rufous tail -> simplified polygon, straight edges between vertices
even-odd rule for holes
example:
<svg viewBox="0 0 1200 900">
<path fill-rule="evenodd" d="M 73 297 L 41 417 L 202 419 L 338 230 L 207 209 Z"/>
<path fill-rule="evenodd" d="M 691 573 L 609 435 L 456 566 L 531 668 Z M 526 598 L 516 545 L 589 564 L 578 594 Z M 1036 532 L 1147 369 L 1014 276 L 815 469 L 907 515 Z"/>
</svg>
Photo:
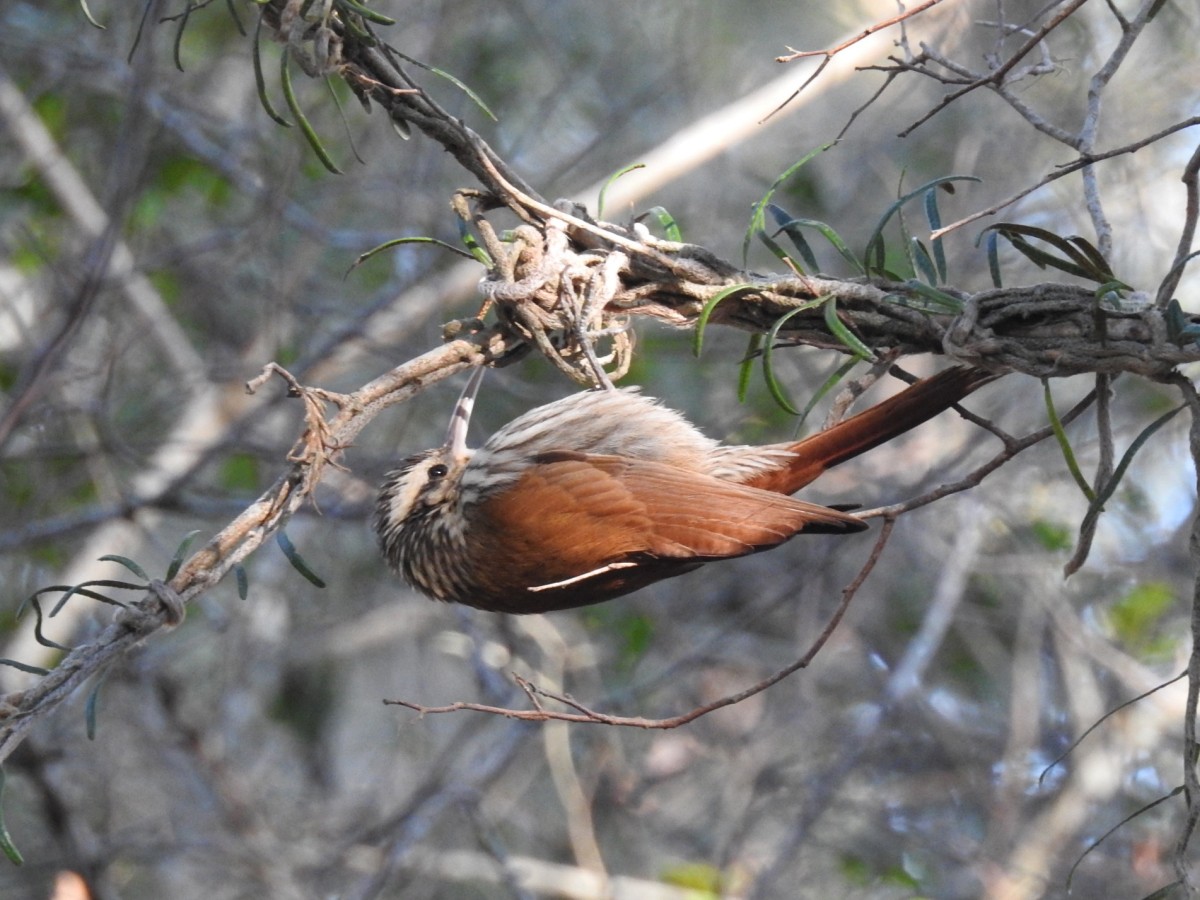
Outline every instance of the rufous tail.
<svg viewBox="0 0 1200 900">
<path fill-rule="evenodd" d="M 798 455 L 798 459 L 781 469 L 765 473 L 748 483 L 756 487 L 787 494 L 791 494 L 813 481 L 826 470 L 887 442 L 943 412 L 980 387 L 1000 377 L 983 369 L 956 366 L 917 382 L 898 394 L 826 430 L 801 440 L 789 448 Z"/>
</svg>

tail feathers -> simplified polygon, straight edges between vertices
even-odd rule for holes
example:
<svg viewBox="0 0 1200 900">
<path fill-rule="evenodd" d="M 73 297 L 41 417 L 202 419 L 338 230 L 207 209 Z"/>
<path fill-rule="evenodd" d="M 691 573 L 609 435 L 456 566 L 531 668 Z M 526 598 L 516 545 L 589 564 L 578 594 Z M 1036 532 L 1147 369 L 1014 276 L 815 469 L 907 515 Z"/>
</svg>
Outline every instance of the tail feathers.
<svg viewBox="0 0 1200 900">
<path fill-rule="evenodd" d="M 983 369 L 956 366 L 917 382 L 898 394 L 828 429 L 798 442 L 787 448 L 798 456 L 785 467 L 763 473 L 747 483 L 755 487 L 790 494 L 810 483 L 826 470 L 891 440 L 945 411 L 975 390 L 999 377 Z"/>
</svg>

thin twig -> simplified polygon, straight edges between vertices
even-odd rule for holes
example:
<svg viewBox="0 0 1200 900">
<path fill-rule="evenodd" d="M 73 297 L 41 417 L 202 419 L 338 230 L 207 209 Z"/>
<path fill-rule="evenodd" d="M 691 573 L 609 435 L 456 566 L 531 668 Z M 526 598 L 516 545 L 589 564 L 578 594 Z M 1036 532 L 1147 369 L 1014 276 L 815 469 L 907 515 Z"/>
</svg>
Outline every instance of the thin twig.
<svg viewBox="0 0 1200 900">
<path fill-rule="evenodd" d="M 1193 565 L 1193 603 L 1191 613 L 1191 631 L 1192 645 L 1188 662 L 1188 693 L 1184 717 L 1183 780 L 1186 815 L 1175 846 L 1174 863 L 1176 874 L 1190 896 L 1193 892 L 1187 851 L 1200 819 L 1200 774 L 1197 770 L 1197 764 L 1200 759 L 1200 743 L 1197 738 L 1197 714 L 1200 707 L 1200 512 L 1194 516 L 1189 544 Z M 1181 375 L 1172 380 L 1183 396 L 1191 415 L 1189 446 L 1195 468 L 1198 488 L 1200 488 L 1200 394 L 1189 380 Z"/>
<path fill-rule="evenodd" d="M 469 711 L 501 716 L 522 721 L 541 722 L 559 721 L 580 724 L 597 724 L 653 730 L 668 730 L 678 728 L 712 712 L 741 702 L 768 689 L 801 669 L 806 668 L 829 639 L 843 618 L 850 603 L 877 563 L 891 535 L 895 522 L 894 518 L 885 518 L 874 547 L 855 578 L 843 589 L 841 601 L 824 628 L 805 653 L 792 663 L 749 687 L 678 715 L 664 718 L 613 715 L 593 709 L 566 694 L 542 689 L 522 678 L 514 676 L 515 680 L 529 698 L 532 709 L 517 709 L 464 701 L 438 706 L 430 706 L 407 700 L 383 700 L 384 705 L 400 706 L 415 711 L 421 716 Z M 537 697 L 551 699 L 575 711 L 568 712 L 546 709 Z"/>
<path fill-rule="evenodd" d="M 1173 264 L 1160 286 L 1156 298 L 1156 306 L 1161 309 L 1165 309 L 1175 293 L 1187 263 L 1192 257 L 1192 248 L 1198 219 L 1200 219 L 1200 145 L 1198 145 L 1185 168 L 1181 179 L 1186 188 L 1186 213 Z"/>
</svg>

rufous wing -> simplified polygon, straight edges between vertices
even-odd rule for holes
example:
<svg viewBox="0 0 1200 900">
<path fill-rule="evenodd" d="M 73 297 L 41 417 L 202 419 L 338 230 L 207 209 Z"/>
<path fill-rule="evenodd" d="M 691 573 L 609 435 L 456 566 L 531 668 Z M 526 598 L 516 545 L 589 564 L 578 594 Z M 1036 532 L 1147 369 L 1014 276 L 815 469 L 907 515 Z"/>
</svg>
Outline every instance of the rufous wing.
<svg viewBox="0 0 1200 900">
<path fill-rule="evenodd" d="M 714 560 L 742 556 L 773 547 L 802 532 L 845 533 L 866 529 L 866 524 L 852 515 L 782 495 L 720 480 L 654 461 L 564 452 L 543 454 L 516 484 L 468 513 L 481 518 L 471 530 L 496 546 L 481 546 L 478 558 L 497 562 L 485 597 L 464 600 L 487 609 L 503 609 L 519 597 L 521 611 L 557 609 L 600 602 Z"/>
</svg>

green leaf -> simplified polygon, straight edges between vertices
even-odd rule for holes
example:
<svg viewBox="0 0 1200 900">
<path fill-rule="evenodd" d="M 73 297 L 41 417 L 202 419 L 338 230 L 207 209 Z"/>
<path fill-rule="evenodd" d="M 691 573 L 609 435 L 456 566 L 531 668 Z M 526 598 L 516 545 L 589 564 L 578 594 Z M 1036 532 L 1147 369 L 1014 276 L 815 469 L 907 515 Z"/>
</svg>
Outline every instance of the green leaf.
<svg viewBox="0 0 1200 900">
<path fill-rule="evenodd" d="M 107 554 L 100 557 L 98 561 L 111 561 L 123 566 L 145 582 L 148 583 L 151 579 L 141 566 L 129 558 L 123 556 Z"/>
<path fill-rule="evenodd" d="M 79 595 L 108 604 L 125 608 L 125 604 L 90 589 L 97 586 L 128 590 L 145 590 L 145 585 L 112 580 L 94 580 L 75 585 L 54 585 L 38 589 L 23 602 L 16 613 L 20 617 L 27 603 L 35 602 L 41 596 L 48 593 L 62 592 L 63 596 L 56 605 L 48 617 L 52 617 L 57 614 L 71 597 Z"/>
<path fill-rule="evenodd" d="M 607 192 L 610 186 L 617 180 L 630 172 L 640 169 L 645 168 L 645 163 L 635 163 L 621 169 L 609 176 L 599 191 L 596 210 L 596 219 L 602 219 L 605 206 L 605 201 Z"/>
<path fill-rule="evenodd" d="M 173 579 L 180 569 L 185 558 L 188 550 L 195 537 L 201 533 L 199 529 L 188 532 L 178 546 L 168 567 L 164 580 L 169 582 Z"/>
<path fill-rule="evenodd" d="M 743 268 L 747 268 L 749 250 L 752 236 L 760 231 L 765 232 L 764 211 L 779 188 L 814 157 L 830 148 L 833 144 L 829 143 L 812 150 L 778 176 L 766 193 L 753 207 L 751 218 L 743 240 Z"/>
<path fill-rule="evenodd" d="M 767 208 L 775 220 L 778 227 L 776 234 L 780 232 L 787 234 L 799 253 L 808 271 L 819 272 L 819 265 L 810 245 L 804 235 L 800 227 L 802 223 L 777 205 L 772 203 Z"/>
<path fill-rule="evenodd" d="M 752 377 L 755 356 L 760 352 L 763 342 L 763 334 L 755 332 L 750 334 L 747 349 L 739 366 L 739 370 L 737 396 L 739 403 L 744 403 L 748 394 L 749 385 Z"/>
<path fill-rule="evenodd" d="M 436 67 L 428 66 L 430 72 L 450 82 L 459 89 L 492 121 L 498 122 L 498 118 L 476 92 L 465 83 L 448 72 Z"/>
<path fill-rule="evenodd" d="M 282 529 L 276 532 L 277 543 L 292 566 L 307 580 L 318 588 L 326 588 L 326 583 L 317 575 L 313 571 L 300 556 L 294 545 Z"/>
<path fill-rule="evenodd" d="M 663 206 L 655 206 L 648 211 L 648 214 L 654 215 L 668 240 L 681 243 L 683 239 L 681 231 L 675 218 Z"/>
<path fill-rule="evenodd" d="M 234 567 L 235 578 L 239 597 L 243 601 L 247 599 L 249 586 L 248 577 L 245 567 L 239 564 Z"/>
<path fill-rule="evenodd" d="M 336 5 L 342 8 L 358 15 L 370 22 L 376 24 L 388 26 L 396 24 L 396 20 L 373 10 L 364 5 L 353 0 L 335 0 Z"/>
<path fill-rule="evenodd" d="M 494 267 L 494 263 L 489 253 L 479 242 L 475 235 L 471 232 L 466 223 L 459 221 L 458 226 L 460 238 L 472 257 L 489 270 Z"/>
<path fill-rule="evenodd" d="M 924 196 L 925 210 L 931 233 L 938 231 L 941 227 L 941 220 L 940 213 L 937 203 L 937 187 L 928 190 Z M 930 283 L 945 282 L 947 278 L 947 267 L 943 239 L 939 237 L 932 240 L 932 252 L 938 276 L 939 277 Z M 945 186 L 952 189 L 952 185 Z"/>
<path fill-rule="evenodd" d="M 5 786 L 6 776 L 4 769 L 0 766 L 0 848 L 9 861 L 18 866 L 23 864 L 24 860 L 12 840 L 4 820 L 2 799 Z"/>
<path fill-rule="evenodd" d="M 856 272 L 863 273 L 864 267 L 835 229 L 820 220 L 804 218 L 781 218 L 787 213 L 772 203 L 770 209 L 779 226 L 779 230 L 785 232 L 797 247 L 805 261 L 813 271 L 821 271 L 817 262 L 800 230 L 802 228 L 811 228 L 818 231 Z"/>
<path fill-rule="evenodd" d="M 474 252 L 469 252 L 439 239 L 421 236 L 413 236 L 394 239 L 385 242 L 359 255 L 347 270 L 346 275 L 379 253 L 400 245 L 413 244 L 428 244 L 440 247 L 468 259 L 476 259 L 486 265 L 490 265 L 490 259 L 463 223 L 460 223 L 460 230 L 463 235 L 465 244 L 469 235 L 471 241 L 469 245 L 483 253 L 484 259 L 480 259 Z"/>
<path fill-rule="evenodd" d="M 34 610 L 36 618 L 34 627 L 35 639 L 43 646 L 67 652 L 69 652 L 71 648 L 53 641 L 45 637 L 42 630 L 43 620 L 43 616 L 40 604 L 35 595 L 28 600 Z"/>
<path fill-rule="evenodd" d="M 24 663 L 18 661 L 5 658 L 0 658 L 0 665 L 6 665 L 27 673 L 42 676 L 50 674 L 50 670 L 45 668 Z"/>
<path fill-rule="evenodd" d="M 935 285 L 939 282 L 938 273 L 934 261 L 920 240 L 915 236 L 910 239 L 910 256 L 913 260 L 916 273 L 930 285 Z"/>
<path fill-rule="evenodd" d="M 343 174 L 342 170 L 336 165 L 320 140 L 315 130 L 299 106 L 292 84 L 289 68 L 289 61 L 290 55 L 286 48 L 281 56 L 280 78 L 285 100 L 290 111 L 297 122 L 308 143 L 323 166 L 330 172 L 334 174 Z"/>
<path fill-rule="evenodd" d="M 963 301 L 957 297 L 928 284 L 914 279 L 903 281 L 904 287 L 921 298 L 931 302 L 928 307 L 912 302 L 910 298 L 903 295 L 889 294 L 887 299 L 905 306 L 919 309 L 928 308 L 941 312 L 958 313 L 963 309 Z"/>
<path fill-rule="evenodd" d="M 764 230 L 760 230 L 755 233 L 758 238 L 768 249 L 773 255 L 787 266 L 803 275 L 803 270 L 783 247 L 777 242 Z"/>
<path fill-rule="evenodd" d="M 1072 275 L 1099 283 L 1117 281 L 1108 263 L 1090 243 L 1078 236 L 1062 237 L 1045 229 L 1016 223 L 1000 223 L 988 227 L 985 232 L 994 231 L 1009 241 L 1011 245 L 1040 268 L 1054 268 Z M 1034 239 L 1047 244 L 1062 255 L 1056 255 L 1029 242 L 1026 238 Z"/>
<path fill-rule="evenodd" d="M 787 313 L 774 322 L 766 336 L 763 351 L 763 372 L 766 385 L 771 396 L 779 406 L 791 415 L 799 415 L 799 413 L 787 397 L 775 374 L 773 353 L 778 334 L 784 324 L 797 314 L 826 302 L 830 298 L 823 296 L 806 302 Z"/>
<path fill-rule="evenodd" d="M 327 77 L 324 81 L 333 101 L 336 110 L 342 123 L 350 148 L 356 160 L 361 164 L 365 165 L 366 161 L 358 151 L 350 125 L 345 115 L 345 112 L 332 79 Z"/>
<path fill-rule="evenodd" d="M 812 395 L 800 415 L 798 425 L 803 425 L 808 416 L 826 394 L 839 384 L 844 378 L 860 361 L 857 357 L 844 361 L 822 384 Z"/>
<path fill-rule="evenodd" d="M 856 356 L 861 359 L 872 361 L 876 359 L 874 352 L 861 341 L 841 320 L 837 313 L 836 298 L 831 296 L 825 304 L 823 312 L 826 325 L 832 334 Z"/>
<path fill-rule="evenodd" d="M 730 297 L 740 293 L 757 290 L 758 286 L 746 283 L 741 283 L 725 287 L 707 301 L 702 309 L 695 326 L 695 332 L 693 340 L 693 353 L 696 358 L 700 356 L 703 344 L 703 335 L 709 319 L 718 304 Z"/>
<path fill-rule="evenodd" d="M 252 58 L 256 87 L 261 105 L 270 118 L 278 124 L 284 127 L 291 127 L 292 123 L 275 110 L 268 96 L 262 64 L 260 38 L 264 13 L 260 13 L 252 44 Z"/>
<path fill-rule="evenodd" d="M 874 274 L 887 275 L 884 271 L 885 247 L 883 236 L 883 230 L 894 215 L 907 203 L 914 198 L 923 195 L 932 188 L 953 183 L 958 181 L 981 182 L 980 178 L 973 176 L 951 175 L 934 179 L 903 195 L 893 202 L 887 209 L 876 225 L 867 241 L 863 257 L 867 275 Z"/>
<path fill-rule="evenodd" d="M 986 233 L 986 250 L 990 275 L 992 283 L 995 288 L 1000 288 L 1003 286 L 1000 267 L 998 251 L 998 234 L 992 230 Z"/>
<path fill-rule="evenodd" d="M 85 727 L 86 735 L 89 741 L 94 740 L 97 728 L 98 702 L 100 689 L 103 683 L 103 677 L 97 681 L 97 682 L 91 691 L 90 691 L 85 704 Z"/>
<path fill-rule="evenodd" d="M 1089 501 L 1094 502 L 1096 498 L 1095 492 L 1082 473 L 1061 421 L 1054 406 L 1049 380 L 1043 377 L 1044 399 L 1048 418 L 1071 476 Z"/>
<path fill-rule="evenodd" d="M 465 94 L 486 116 L 494 121 L 499 120 L 476 92 L 455 76 L 443 70 L 406 55 L 393 48 L 389 48 L 391 53 L 414 65 L 448 81 Z"/>
</svg>

